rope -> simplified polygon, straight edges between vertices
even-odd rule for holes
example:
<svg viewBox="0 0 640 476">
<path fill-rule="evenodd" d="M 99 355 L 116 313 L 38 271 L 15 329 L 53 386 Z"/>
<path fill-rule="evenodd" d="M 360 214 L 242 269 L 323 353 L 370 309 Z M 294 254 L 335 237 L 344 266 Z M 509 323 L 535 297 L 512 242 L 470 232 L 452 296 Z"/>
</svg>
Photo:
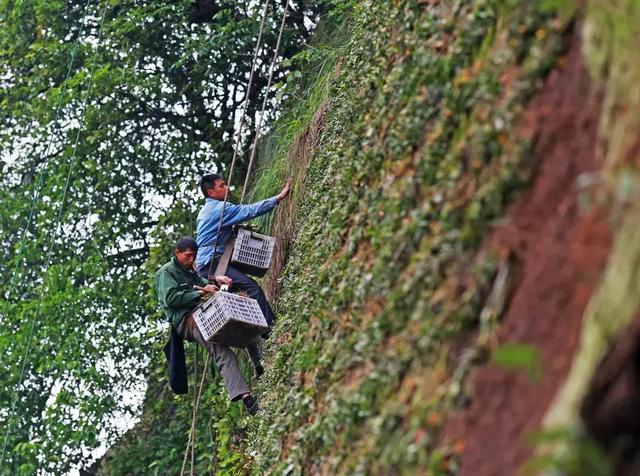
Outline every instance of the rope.
<svg viewBox="0 0 640 476">
<path fill-rule="evenodd" d="M 273 78 L 274 71 L 277 60 L 281 42 L 283 35 L 285 23 L 288 12 L 289 3 L 286 1 L 278 37 L 273 58 L 270 65 L 269 76 L 258 124 L 256 130 L 249 163 L 244 182 L 240 203 L 243 204 L 249 180 L 256 153 L 258 140 L 260 135 L 268 99 Z"/>
<path fill-rule="evenodd" d="M 260 27 L 260 31 L 254 52 L 253 62 L 243 110 L 241 117 L 240 123 L 227 183 L 230 183 L 238 154 L 248 104 L 249 96 L 255 70 L 257 57 L 263 32 L 268 9 L 269 0 L 265 0 Z M 186 465 L 187 456 L 190 446 L 192 449 L 192 457 L 191 476 L 195 476 L 194 457 L 196 423 L 198 418 L 198 411 L 206 374 L 210 358 L 208 351 L 193 411 L 192 424 L 189 439 L 183 460 L 180 476 L 183 476 Z M 268 85 L 261 111 L 259 128 L 261 127 L 268 96 L 268 90 L 272 83 L 274 65 L 277 59 L 285 24 L 288 8 L 288 0 L 285 7 L 273 59 L 270 66 Z M 217 248 L 225 210 L 228 199 L 228 189 L 227 189 L 219 219 L 216 239 L 213 248 L 214 255 Z M 213 262 L 213 255 L 208 272 L 208 279 L 210 282 Z M 249 177 L 250 169 L 249 169 L 245 178 L 245 187 Z M 257 138 L 259 130 L 255 133 Z M 243 189 L 243 199 L 244 197 L 244 187 Z"/>
<path fill-rule="evenodd" d="M 196 405 L 196 394 L 194 391 L 194 404 L 192 418 L 192 429 L 191 442 L 192 440 L 191 449 L 191 475 L 193 476 L 195 471 L 195 449 L 196 427 L 197 416 Z M 198 348 L 199 347 L 195 346 L 194 371 L 194 379 L 198 372 Z"/>
<path fill-rule="evenodd" d="M 228 178 L 228 183 L 230 183 L 234 168 L 239 152 L 246 115 L 248 108 L 250 95 L 257 64 L 257 60 L 264 29 L 266 19 L 269 7 L 269 0 L 265 0 L 263 8 L 258 38 L 256 44 L 252 61 L 252 66 L 244 100 L 244 104 L 240 120 L 238 132 L 234 148 L 234 152 Z"/>
<path fill-rule="evenodd" d="M 239 128 L 234 148 L 234 152 L 227 180 L 229 184 L 231 180 L 239 152 L 241 139 L 248 106 L 251 89 L 253 82 L 257 65 L 257 60 L 269 7 L 269 0 L 265 0 L 260 21 L 259 33 L 253 55 L 251 71 L 244 100 L 244 104 L 240 119 Z M 183 476 L 190 447 L 192 448 L 192 461 L 191 474 L 194 476 L 194 459 L 196 422 L 198 418 L 198 410 L 205 378 L 211 354 L 207 353 L 207 358 L 204 366 L 200 384 L 197 393 L 193 409 L 192 422 L 191 429 L 187 446 L 183 460 L 180 476 Z M 225 210 L 228 199 L 228 190 L 226 191 L 220 215 L 216 239 L 213 248 L 214 255 L 217 248 Z M 208 273 L 208 279 L 210 282 L 213 261 L 213 255 Z"/>
<path fill-rule="evenodd" d="M 31 225 L 37 201 L 39 198 L 44 179 L 44 173 L 48 159 L 47 159 L 53 140 L 53 133 L 49 137 L 45 151 L 41 154 L 40 159 L 44 164 L 39 174 L 35 189 L 35 193 L 33 198 L 28 217 L 27 223 L 22 231 L 20 241 L 17 258 L 10 282 L 7 300 L 9 300 L 10 294 L 14 287 L 24 248 L 24 243 L 26 235 Z M 77 48 L 85 26 L 85 22 L 88 12 L 88 8 L 92 0 L 87 0 L 84 10 L 81 26 L 73 46 L 70 62 L 63 82 L 63 86 L 56 109 L 53 122 L 54 124 L 58 122 L 63 101 L 66 91 L 68 82 L 75 60 Z"/>
<path fill-rule="evenodd" d="M 234 152 L 228 176 L 227 183 L 230 183 L 237 159 L 249 101 L 250 93 L 253 82 L 257 64 L 257 60 L 269 6 L 269 0 L 265 0 L 260 21 L 259 33 L 254 51 L 251 70 L 244 101 L 244 106 L 240 118 L 239 129 L 234 148 Z M 183 476 L 190 447 L 192 448 L 192 459 L 191 474 L 194 475 L 194 459 L 196 422 L 198 418 L 198 410 L 205 377 L 211 354 L 207 353 L 207 358 L 204 366 L 200 384 L 194 404 L 191 429 L 187 446 L 183 460 L 180 476 Z M 228 199 L 228 190 L 226 191 L 220 216 L 217 234 L 213 249 L 214 254 L 218 245 L 220 232 L 223 221 L 224 213 Z M 211 273 L 213 260 L 212 258 L 208 273 L 208 280 L 211 281 Z"/>
<path fill-rule="evenodd" d="M 198 389 L 197 396 L 195 399 L 195 404 L 193 410 L 192 424 L 188 442 L 180 474 L 180 476 L 184 476 L 184 472 L 186 465 L 187 457 L 190 447 L 195 445 L 195 429 L 199 414 L 198 413 L 204 382 L 210 359 L 210 355 L 207 351 L 207 357 L 203 369 L 201 380 Z M 192 456 L 191 476 L 195 476 L 194 460 L 194 456 Z"/>
<path fill-rule="evenodd" d="M 196 396 L 197 392 L 194 392 L 193 408 L 192 419 L 192 423 L 189 435 L 187 449 L 184 456 L 180 474 L 182 476 L 186 467 L 187 457 L 189 453 L 189 448 L 191 448 L 191 472 L 193 475 L 195 464 L 195 437 L 196 425 L 195 423 L 197 418 L 196 409 Z M 198 385 L 195 380 L 195 377 L 198 373 L 197 366 L 198 368 L 198 346 L 194 346 L 194 386 Z"/>
<path fill-rule="evenodd" d="M 264 30 L 264 28 L 269 6 L 269 0 L 265 0 L 259 31 L 259 33 L 254 52 L 251 71 L 244 100 L 244 105 L 240 120 L 238 133 L 234 148 L 234 152 L 226 184 L 230 184 L 232 178 L 235 165 L 238 156 L 246 114 L 248 107 L 251 88 L 253 81 L 257 63 L 257 59 Z M 208 272 L 208 281 L 211 281 L 213 259 L 219 242 L 219 238 L 223 221 L 224 213 L 228 199 L 228 188 L 227 190 L 224 199 L 219 219 L 216 238 L 213 247 L 213 252 L 211 261 Z"/>
<path fill-rule="evenodd" d="M 12 428 L 14 417 L 15 408 L 19 394 L 19 388 L 22 384 L 26 367 L 27 356 L 31 348 L 35 326 L 40 314 L 42 303 L 46 288 L 47 275 L 51 262 L 52 251 L 60 228 L 60 223 L 69 187 L 71 174 L 76 158 L 80 134 L 85 117 L 86 108 L 91 92 L 93 84 L 93 74 L 95 70 L 96 58 L 94 54 L 90 70 L 89 83 L 82 108 L 81 119 L 76 136 L 65 184 L 62 200 L 56 218 L 54 232 L 51 236 L 44 273 L 43 281 L 35 314 L 31 322 L 30 330 L 27 342 L 27 346 L 23 355 L 19 380 L 11 407 L 9 420 L 4 440 L 2 454 L 0 458 L 0 467 L 4 461 L 6 447 Z M 101 16 L 97 45 L 100 45 L 102 37 L 102 29 L 106 11 L 107 3 L 105 2 Z"/>
</svg>

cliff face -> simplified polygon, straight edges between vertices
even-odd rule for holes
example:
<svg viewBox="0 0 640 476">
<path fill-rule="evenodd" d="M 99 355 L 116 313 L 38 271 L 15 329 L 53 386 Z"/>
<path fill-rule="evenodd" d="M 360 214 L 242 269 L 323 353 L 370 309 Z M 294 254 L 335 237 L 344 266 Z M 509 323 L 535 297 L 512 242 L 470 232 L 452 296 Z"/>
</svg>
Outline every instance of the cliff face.
<svg viewBox="0 0 640 476">
<path fill-rule="evenodd" d="M 637 245 L 631 237 L 637 220 L 638 111 L 640 75 L 635 60 L 640 13 L 634 2 L 622 0 L 542 10 L 539 2 L 459 1 L 354 2 L 346 42 L 333 50 L 334 67 L 321 78 L 288 151 L 278 159 L 283 174 L 296 178 L 294 200 L 276 213 L 272 232 L 280 238 L 280 248 L 265 286 L 277 303 L 278 325 L 266 348 L 266 373 L 257 387 L 262 409 L 258 419 L 241 418 L 239 407 L 228 404 L 216 377 L 205 395 L 197 442 L 198 472 L 298 474 L 514 474 L 529 460 L 580 475 L 619 463 L 614 456 L 617 440 L 634 429 L 579 431 L 581 406 L 592 385 L 601 393 L 591 397 L 582 417 L 602 413 L 602 390 L 615 385 L 598 373 L 598 366 L 618 334 L 638 312 Z M 147 403 L 143 421 L 101 465 L 105 475 L 134 472 L 131 454 L 165 454 L 161 464 L 150 456 L 149 465 L 162 475 L 179 469 L 188 423 L 188 400 L 172 404 Z M 527 436 L 538 435 L 538 447 Z"/>
</svg>

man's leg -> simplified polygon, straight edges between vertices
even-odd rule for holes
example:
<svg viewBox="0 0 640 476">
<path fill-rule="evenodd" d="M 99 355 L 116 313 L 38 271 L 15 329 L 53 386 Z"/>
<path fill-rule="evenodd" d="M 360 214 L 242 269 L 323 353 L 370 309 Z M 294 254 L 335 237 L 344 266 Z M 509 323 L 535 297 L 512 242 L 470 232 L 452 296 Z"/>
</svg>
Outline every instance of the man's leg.
<svg viewBox="0 0 640 476">
<path fill-rule="evenodd" d="M 231 348 L 211 343 L 205 340 L 194 321 L 192 316 L 188 315 L 180 329 L 184 338 L 189 340 L 190 337 L 204 347 L 211 355 L 214 359 L 216 365 L 222 376 L 231 401 L 236 401 L 251 392 L 245 380 L 240 371 L 237 355 Z"/>
<path fill-rule="evenodd" d="M 264 373 L 264 369 L 261 362 L 262 358 L 262 338 L 258 336 L 251 344 L 247 346 L 246 350 L 254 367 L 256 373 L 256 377 L 260 377 Z"/>
</svg>

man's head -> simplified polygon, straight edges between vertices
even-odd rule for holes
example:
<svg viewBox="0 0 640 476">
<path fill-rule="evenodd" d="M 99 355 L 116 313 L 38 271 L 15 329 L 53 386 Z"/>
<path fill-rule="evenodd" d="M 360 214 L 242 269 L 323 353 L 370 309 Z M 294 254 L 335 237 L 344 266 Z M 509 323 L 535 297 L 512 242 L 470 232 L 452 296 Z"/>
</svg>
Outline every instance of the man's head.
<svg viewBox="0 0 640 476">
<path fill-rule="evenodd" d="M 184 268 L 188 269 L 192 269 L 197 254 L 198 246 L 196 242 L 192 237 L 188 236 L 183 236 L 177 241 L 175 249 L 175 255 L 177 260 Z"/>
<path fill-rule="evenodd" d="M 224 200 L 227 189 L 227 185 L 224 179 L 221 175 L 217 174 L 208 174 L 201 177 L 200 183 L 200 187 L 203 194 L 205 198 L 213 198 L 219 200 Z"/>
</svg>

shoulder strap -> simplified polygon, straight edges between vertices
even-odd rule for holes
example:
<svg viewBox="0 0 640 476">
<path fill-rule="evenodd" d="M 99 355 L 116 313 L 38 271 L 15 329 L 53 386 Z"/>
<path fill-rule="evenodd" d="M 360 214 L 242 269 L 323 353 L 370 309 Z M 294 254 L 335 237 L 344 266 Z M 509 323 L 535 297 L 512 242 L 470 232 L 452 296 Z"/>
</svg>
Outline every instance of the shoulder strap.
<svg viewBox="0 0 640 476">
<path fill-rule="evenodd" d="M 213 277 L 210 276 L 210 279 L 215 278 L 215 276 L 225 275 L 231 258 L 234 247 L 235 241 L 235 233 L 232 234 L 227 243 L 224 252 L 219 261 L 217 266 Z"/>
</svg>

